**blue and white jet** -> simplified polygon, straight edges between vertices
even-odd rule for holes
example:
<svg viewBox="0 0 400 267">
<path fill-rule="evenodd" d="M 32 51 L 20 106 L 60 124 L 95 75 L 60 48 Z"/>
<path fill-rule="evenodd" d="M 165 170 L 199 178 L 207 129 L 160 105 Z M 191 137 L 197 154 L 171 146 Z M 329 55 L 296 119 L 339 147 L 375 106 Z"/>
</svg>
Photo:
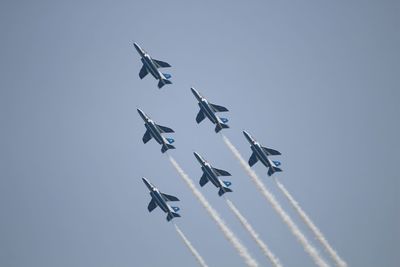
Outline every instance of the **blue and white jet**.
<svg viewBox="0 0 400 267">
<path fill-rule="evenodd" d="M 162 145 L 161 152 L 164 153 L 169 149 L 175 149 L 174 145 L 170 145 L 175 141 L 171 138 L 167 138 L 163 137 L 161 133 L 173 133 L 174 131 L 170 128 L 164 126 L 158 125 L 152 120 L 142 111 L 138 108 L 137 110 L 142 119 L 144 120 L 146 129 L 147 129 L 142 139 L 144 143 L 146 143 L 152 138 L 154 138 L 158 143 Z"/>
<path fill-rule="evenodd" d="M 160 72 L 158 69 L 161 68 L 172 67 L 169 63 L 158 60 L 153 59 L 150 55 L 143 50 L 138 44 L 134 43 L 134 46 L 137 51 L 141 57 L 141 62 L 142 60 L 143 65 L 139 73 L 140 80 L 141 79 L 143 79 L 149 72 L 155 79 L 159 80 L 158 87 L 160 89 L 166 84 L 172 84 L 172 82 L 168 79 L 172 78 L 170 74 Z"/>
<path fill-rule="evenodd" d="M 159 207 L 166 213 L 167 213 L 167 221 L 169 221 L 175 217 L 182 217 L 176 212 L 180 210 L 179 209 L 178 207 L 173 207 L 168 205 L 167 202 L 170 201 L 180 201 L 177 197 L 162 193 L 153 185 L 145 178 L 143 177 L 142 179 L 145 184 L 150 191 L 151 200 L 149 204 L 148 205 L 148 211 L 151 212 L 158 206 Z"/>
<path fill-rule="evenodd" d="M 194 154 L 197 160 L 198 160 L 202 167 L 201 168 L 203 172 L 203 174 L 199 182 L 199 183 L 202 188 L 208 181 L 211 181 L 214 186 L 218 188 L 220 188 L 217 195 L 222 196 L 224 193 L 233 191 L 229 188 L 228 188 L 231 184 L 231 182 L 227 181 L 222 181 L 217 177 L 220 176 L 230 176 L 232 175 L 228 172 L 224 170 L 218 169 L 213 167 L 198 154 L 199 153 L 194 152 Z"/>
<path fill-rule="evenodd" d="M 270 160 L 268 156 L 281 155 L 279 151 L 261 146 L 250 134 L 245 131 L 243 131 L 243 133 L 246 138 L 251 145 L 251 148 L 253 152 L 248 162 L 249 165 L 252 166 L 259 160 L 268 168 L 268 174 L 270 177 L 273 173 L 282 171 L 278 166 L 282 164 L 278 161 L 276 161 Z"/>
<path fill-rule="evenodd" d="M 193 88 L 191 88 L 191 90 L 194 95 L 199 102 L 198 104 L 200 108 L 200 110 L 196 117 L 196 122 L 199 123 L 204 120 L 206 116 L 212 123 L 216 125 L 215 130 L 217 134 L 221 129 L 225 128 L 229 128 L 230 127 L 226 124 L 228 121 L 228 119 L 219 117 L 214 113 L 219 112 L 224 112 L 228 111 L 228 109 L 222 106 L 217 105 L 209 103 L 203 96 L 201 96 L 199 92 Z"/>
</svg>

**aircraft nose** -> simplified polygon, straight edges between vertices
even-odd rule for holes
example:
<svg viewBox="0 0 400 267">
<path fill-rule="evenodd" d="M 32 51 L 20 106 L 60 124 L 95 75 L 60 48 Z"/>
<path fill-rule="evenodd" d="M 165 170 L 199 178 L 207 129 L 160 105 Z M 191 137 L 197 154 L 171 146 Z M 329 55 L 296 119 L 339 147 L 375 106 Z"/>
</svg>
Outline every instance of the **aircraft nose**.
<svg viewBox="0 0 400 267">
<path fill-rule="evenodd" d="M 201 97 L 197 90 L 192 87 L 191 90 L 194 95 L 199 102 L 201 99 Z"/>
<path fill-rule="evenodd" d="M 143 177 L 142 179 L 145 184 L 148 188 L 150 190 L 152 190 L 153 186 L 151 184 L 147 179 Z"/>
<path fill-rule="evenodd" d="M 142 118 L 144 120 L 146 120 L 146 116 L 147 117 L 143 111 L 139 109 L 137 109 L 137 110 L 139 114 Z"/>
<path fill-rule="evenodd" d="M 136 43 L 134 42 L 133 44 L 135 48 L 140 55 L 143 55 L 144 53 L 140 46 Z"/>
<path fill-rule="evenodd" d="M 203 161 L 201 157 L 198 153 L 194 152 L 194 155 L 199 162 L 202 163 Z"/>
<path fill-rule="evenodd" d="M 247 140 L 251 143 L 252 141 L 252 139 L 250 135 L 245 131 L 243 131 L 243 133 Z"/>
</svg>

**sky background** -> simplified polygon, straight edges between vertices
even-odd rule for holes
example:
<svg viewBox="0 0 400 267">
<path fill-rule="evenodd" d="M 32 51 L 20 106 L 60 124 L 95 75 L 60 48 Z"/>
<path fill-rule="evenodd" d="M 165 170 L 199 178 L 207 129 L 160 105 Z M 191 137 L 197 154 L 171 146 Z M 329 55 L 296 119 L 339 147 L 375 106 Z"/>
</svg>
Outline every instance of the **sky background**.
<svg viewBox="0 0 400 267">
<path fill-rule="evenodd" d="M 224 132 L 247 160 L 251 152 L 241 130 L 247 130 L 265 146 L 280 150 L 283 172 L 276 175 L 300 203 L 336 250 L 352 266 L 398 266 L 400 261 L 399 150 L 400 5 L 398 1 L 6 1 L 0 2 L 0 266 L 15 267 L 124 266 L 196 266 L 195 261 L 159 208 L 149 215 L 147 208 L 150 196 L 140 177 L 146 177 L 164 192 L 179 197 L 182 217 L 175 221 L 210 266 L 244 266 L 242 260 L 180 178 L 154 140 L 145 145 L 141 141 L 145 129 L 136 109 L 141 108 L 159 124 L 173 128 L 176 149 L 170 153 L 197 184 L 201 174 L 200 166 L 192 154 L 195 150 L 216 167 L 230 171 L 233 192 L 228 195 L 285 266 L 313 266 L 313 262 L 255 187 L 206 119 L 198 126 L 194 120 L 199 109 L 189 87 L 194 87 L 212 102 L 227 107 L 230 128 Z M 215 187 L 209 184 L 200 190 L 263 267 L 270 264 L 218 195 Z M 173 84 L 158 90 L 156 82 L 150 75 L 141 81 L 138 76 L 141 65 L 139 56 L 131 44 L 136 41 L 153 57 L 170 63 Z M 258 163 L 254 169 L 326 260 L 332 262 L 267 175 L 265 167 Z"/>
</svg>

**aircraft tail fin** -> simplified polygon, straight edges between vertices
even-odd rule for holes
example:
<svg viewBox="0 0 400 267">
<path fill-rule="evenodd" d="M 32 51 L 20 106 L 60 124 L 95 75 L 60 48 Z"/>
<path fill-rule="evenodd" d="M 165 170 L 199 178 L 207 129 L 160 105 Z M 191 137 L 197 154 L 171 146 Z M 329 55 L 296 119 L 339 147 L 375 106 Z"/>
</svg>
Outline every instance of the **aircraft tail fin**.
<svg viewBox="0 0 400 267">
<path fill-rule="evenodd" d="M 227 187 L 221 187 L 219 191 L 218 190 L 218 195 L 221 196 L 225 193 L 228 192 L 233 192 L 233 190 Z"/>
<path fill-rule="evenodd" d="M 219 123 L 221 124 L 217 124 L 215 128 L 215 132 L 217 133 L 223 129 L 228 128 L 229 128 L 229 125 L 228 125 L 224 123 Z"/>
<path fill-rule="evenodd" d="M 166 84 L 172 84 L 172 82 L 170 80 L 166 79 L 160 79 L 159 83 L 158 84 L 158 88 L 160 89 Z"/>
<path fill-rule="evenodd" d="M 282 172 L 282 169 L 275 167 L 270 167 L 268 171 L 268 176 L 270 176 L 276 172 Z"/>
<path fill-rule="evenodd" d="M 166 138 L 166 139 L 169 143 L 170 144 L 174 143 L 176 141 L 172 138 Z M 278 166 L 278 165 L 277 164 L 277 166 Z"/>
<path fill-rule="evenodd" d="M 169 213 L 168 213 L 167 217 L 167 221 L 171 221 L 173 218 L 177 217 L 181 217 L 180 214 L 179 214 L 175 212 L 171 212 Z"/>
<path fill-rule="evenodd" d="M 163 73 L 163 74 L 166 79 L 170 79 L 172 77 L 171 74 L 165 73 Z"/>
<path fill-rule="evenodd" d="M 161 149 L 161 152 L 164 153 L 169 149 L 175 149 L 175 147 L 173 145 L 169 144 L 167 144 L 167 143 L 163 145 Z"/>
</svg>

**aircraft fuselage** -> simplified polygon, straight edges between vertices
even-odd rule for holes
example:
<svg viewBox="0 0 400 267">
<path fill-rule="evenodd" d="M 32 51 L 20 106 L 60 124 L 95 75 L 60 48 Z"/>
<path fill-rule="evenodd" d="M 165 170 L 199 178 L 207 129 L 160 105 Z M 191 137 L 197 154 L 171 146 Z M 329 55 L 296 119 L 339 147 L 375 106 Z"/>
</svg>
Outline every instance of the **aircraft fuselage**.
<svg viewBox="0 0 400 267">
<path fill-rule="evenodd" d="M 199 102 L 198 104 L 200 108 L 211 122 L 214 124 L 220 124 L 220 120 L 216 115 L 214 111 L 212 109 L 210 105 L 206 99 L 202 98 Z"/>
<path fill-rule="evenodd" d="M 268 168 L 273 166 L 270 161 L 267 155 L 264 150 L 259 143 L 255 142 L 251 147 L 252 150 L 260 161 Z"/>
<path fill-rule="evenodd" d="M 154 121 L 150 120 L 148 120 L 145 124 L 146 129 L 150 132 L 151 136 L 160 144 L 166 144 L 166 140 L 165 139 L 161 134 L 159 130 L 155 124 Z"/>
<path fill-rule="evenodd" d="M 144 54 L 141 60 L 143 64 L 152 76 L 156 79 L 160 80 L 166 78 L 162 74 L 158 69 L 156 65 L 152 59 L 148 54 Z"/>
<path fill-rule="evenodd" d="M 218 188 L 222 188 L 223 187 L 220 180 L 218 178 L 216 174 L 213 170 L 210 164 L 206 163 L 201 167 L 202 170 L 206 175 L 208 179 L 212 182 L 214 186 Z"/>
<path fill-rule="evenodd" d="M 172 212 L 170 207 L 169 207 L 161 194 L 158 189 L 153 189 L 150 193 L 150 195 L 154 200 L 159 207 L 165 212 L 168 213 Z"/>
</svg>

